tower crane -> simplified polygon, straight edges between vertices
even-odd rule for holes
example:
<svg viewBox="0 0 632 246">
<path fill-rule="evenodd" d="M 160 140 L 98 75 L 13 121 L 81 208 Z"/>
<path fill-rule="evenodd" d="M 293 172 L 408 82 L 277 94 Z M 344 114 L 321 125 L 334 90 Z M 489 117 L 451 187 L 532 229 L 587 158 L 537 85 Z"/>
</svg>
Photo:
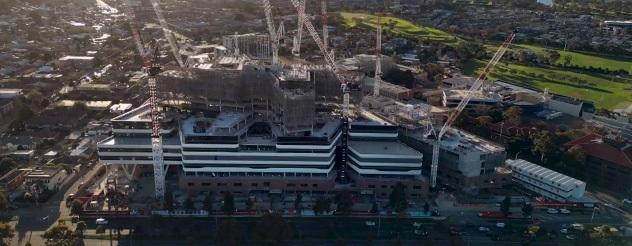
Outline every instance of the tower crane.
<svg viewBox="0 0 632 246">
<path fill-rule="evenodd" d="M 265 13 L 267 24 L 268 29 L 270 37 L 272 49 L 272 64 L 276 65 L 278 62 L 279 34 L 281 33 L 277 33 L 277 31 L 275 28 L 272 15 L 272 8 L 270 3 L 269 0 L 262 0 L 262 2 Z"/>
<path fill-rule="evenodd" d="M 441 139 L 455 121 L 459 115 L 465 108 L 473 96 L 475 91 L 480 90 L 489 73 L 493 72 L 492 71 L 508 49 L 513 41 L 518 31 L 514 30 L 506 39 L 498 49 L 490 61 L 488 62 L 483 70 L 472 85 L 466 92 L 463 98 L 456 108 L 448 117 L 448 118 L 438 133 L 435 133 L 435 138 L 433 141 L 433 147 L 431 169 L 431 184 L 433 188 L 436 187 L 436 183 L 440 150 L 440 146 L 439 146 Z"/>
<path fill-rule="evenodd" d="M 294 38 L 293 42 L 293 46 L 292 53 L 296 56 L 300 56 L 302 39 L 304 24 L 307 19 L 305 12 L 306 4 L 306 0 L 300 0 L 296 2 L 299 4 L 297 8 L 298 10 L 298 18 L 297 34 Z"/>
<path fill-rule="evenodd" d="M 382 34 L 381 19 L 379 15 L 378 17 L 377 23 L 376 44 L 376 55 L 375 53 L 376 59 L 375 76 L 374 81 L 373 96 L 379 96 L 380 92 L 380 88 L 382 72 L 381 67 L 381 58 Z"/>
<path fill-rule="evenodd" d="M 327 0 L 321 0 L 321 10 L 323 21 L 322 25 L 323 31 L 322 29 L 323 35 L 323 42 L 325 50 L 328 50 L 328 26 L 328 21 L 327 4 Z"/>
<path fill-rule="evenodd" d="M 321 38 L 311 22 L 306 16 L 304 9 L 304 0 L 291 0 L 291 2 L 298 12 L 299 14 L 299 18 L 304 20 L 303 24 L 308 31 L 314 41 L 317 45 L 330 69 L 336 78 L 341 84 L 341 88 L 343 96 L 342 117 L 343 122 L 342 151 L 342 161 L 343 165 L 339 177 L 342 181 L 346 181 L 346 174 L 345 174 L 347 158 L 346 147 L 347 143 L 349 106 L 350 96 L 350 90 L 347 77 L 343 75 L 336 65 L 334 60 L 332 54 L 328 52 Z"/>
<path fill-rule="evenodd" d="M 142 42 L 138 28 L 136 24 L 136 16 L 134 12 L 131 7 L 132 5 L 131 0 L 127 0 L 127 3 L 126 1 L 127 6 L 125 9 L 125 13 L 127 16 L 131 31 L 132 34 L 138 51 L 141 57 L 145 57 L 146 55 Z"/>
<path fill-rule="evenodd" d="M 144 64 L 144 69 L 148 74 L 148 88 L 150 97 L 149 100 L 150 105 L 151 133 L 152 157 L 154 174 L 155 198 L 162 203 L 164 199 L 165 189 L 165 169 L 162 143 L 161 128 L 161 117 L 158 105 L 159 102 L 157 90 L 156 75 L 160 73 L 161 67 L 158 61 L 159 52 L 157 43 L 154 43 L 154 50 L 152 58 L 150 60 L 148 52 L 144 51 L 142 42 L 138 33 L 137 30 L 132 30 L 135 41 Z M 134 15 L 128 0 L 127 12 L 132 18 Z M 130 26 L 134 26 L 131 19 L 130 19 Z"/>
<path fill-rule="evenodd" d="M 163 30 L 164 35 L 168 42 L 172 52 L 177 62 L 180 67 L 184 67 L 184 63 L 181 56 L 179 52 L 179 48 L 177 47 L 177 43 L 173 36 L 168 28 L 168 24 L 163 15 L 158 0 L 151 0 L 151 3 L 155 13 L 157 17 L 162 30 Z"/>
</svg>

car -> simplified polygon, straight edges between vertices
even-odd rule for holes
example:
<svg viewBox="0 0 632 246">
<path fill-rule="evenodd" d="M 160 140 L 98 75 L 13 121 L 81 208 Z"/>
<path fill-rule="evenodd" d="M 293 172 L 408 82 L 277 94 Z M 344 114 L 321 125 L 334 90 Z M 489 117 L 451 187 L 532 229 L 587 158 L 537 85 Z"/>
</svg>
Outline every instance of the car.
<svg viewBox="0 0 632 246">
<path fill-rule="evenodd" d="M 569 232 L 569 230 L 565 228 L 564 228 L 560 230 L 560 233 L 563 234 L 568 234 Z"/>
<path fill-rule="evenodd" d="M 75 223 L 79 222 L 80 218 L 80 217 L 76 215 L 72 215 L 74 216 L 71 216 L 71 223 Z"/>
<path fill-rule="evenodd" d="M 565 238 L 569 240 L 575 240 L 576 238 L 576 236 L 572 234 L 568 234 L 570 235 L 566 235 Z"/>
<path fill-rule="evenodd" d="M 108 220 L 107 220 L 104 218 L 99 218 L 95 220 L 95 224 L 100 225 L 106 225 L 108 224 Z"/>
<path fill-rule="evenodd" d="M 416 235 L 423 236 L 427 236 L 429 233 L 428 232 L 424 230 L 416 229 L 415 231 L 414 229 L 414 234 Z"/>
<path fill-rule="evenodd" d="M 490 228 L 486 227 L 482 227 L 482 226 L 478 228 L 479 232 L 489 232 L 490 230 Z"/>
<path fill-rule="evenodd" d="M 376 225 L 375 221 L 367 221 L 364 223 L 368 226 L 375 226 Z"/>
<path fill-rule="evenodd" d="M 548 210 L 547 208 L 547 213 L 550 214 L 558 214 L 559 212 L 558 210 L 553 208 L 549 208 Z"/>
<path fill-rule="evenodd" d="M 499 223 L 496 223 L 496 227 L 500 228 L 504 228 L 505 227 L 505 223 L 501 222 L 497 222 Z"/>
<path fill-rule="evenodd" d="M 413 227 L 418 228 L 422 226 L 422 223 L 416 222 L 414 222 L 413 225 Z"/>
<path fill-rule="evenodd" d="M 570 210 L 566 209 L 561 209 L 558 211 L 562 214 L 569 214 L 572 212 Z"/>
</svg>

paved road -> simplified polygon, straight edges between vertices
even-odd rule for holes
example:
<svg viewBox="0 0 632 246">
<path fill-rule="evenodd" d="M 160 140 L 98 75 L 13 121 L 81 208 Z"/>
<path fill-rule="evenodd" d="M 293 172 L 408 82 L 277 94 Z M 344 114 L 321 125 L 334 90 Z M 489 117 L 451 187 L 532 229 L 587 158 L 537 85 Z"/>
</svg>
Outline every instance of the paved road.
<svg viewBox="0 0 632 246">
<path fill-rule="evenodd" d="M 68 181 L 65 182 L 58 192 L 53 195 L 47 202 L 28 208 L 22 208 L 16 211 L 20 219 L 15 226 L 16 231 L 16 235 L 13 239 L 12 242 L 18 245 L 23 245 L 30 240 L 33 245 L 44 245 L 44 241 L 41 237 L 45 231 L 56 223 L 60 219 L 65 219 L 69 218 L 69 210 L 65 205 L 64 199 L 70 194 L 76 192 L 81 180 L 87 179 L 96 173 L 101 165 L 95 165 L 89 169 L 83 169 L 79 172 L 69 177 Z"/>
</svg>

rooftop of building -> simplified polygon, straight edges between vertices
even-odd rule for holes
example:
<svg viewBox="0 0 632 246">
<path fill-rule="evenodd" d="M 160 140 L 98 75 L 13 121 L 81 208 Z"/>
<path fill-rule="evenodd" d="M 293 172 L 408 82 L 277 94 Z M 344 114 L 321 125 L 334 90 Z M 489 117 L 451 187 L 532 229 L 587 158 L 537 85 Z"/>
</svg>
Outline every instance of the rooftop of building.
<svg viewBox="0 0 632 246">
<path fill-rule="evenodd" d="M 190 135 L 211 136 L 215 135 L 230 135 L 235 134 L 231 131 L 239 131 L 239 124 L 245 121 L 249 117 L 254 114 L 251 112 L 223 111 L 214 118 L 209 118 L 201 116 L 191 116 L 183 120 L 181 124 L 181 129 L 184 135 Z"/>
<path fill-rule="evenodd" d="M 479 151 L 487 153 L 493 153 L 505 151 L 503 147 L 497 144 L 477 136 L 455 128 L 451 128 L 446 132 L 441 141 L 441 145 L 442 147 L 457 151 Z"/>
<path fill-rule="evenodd" d="M 402 143 L 395 141 L 349 141 L 348 144 L 349 148 L 361 154 L 382 155 L 394 155 L 407 156 L 417 158 L 421 158 L 423 154 Z"/>
<path fill-rule="evenodd" d="M 0 88 L 0 99 L 10 99 L 15 97 L 21 94 L 22 93 L 22 89 L 12 89 Z"/>
<path fill-rule="evenodd" d="M 60 61 L 77 60 L 89 61 L 94 60 L 94 57 L 90 56 L 66 56 L 59 58 Z"/>
<path fill-rule="evenodd" d="M 112 137 L 114 136 L 107 138 L 100 142 L 99 143 L 100 146 L 125 145 L 140 145 L 151 146 L 151 139 L 148 137 Z M 174 145 L 179 146 L 181 143 L 180 138 L 177 134 L 173 136 L 165 137 L 162 138 L 163 146 Z"/>
<path fill-rule="evenodd" d="M 62 169 L 57 167 L 39 166 L 37 167 L 27 168 L 25 169 L 29 171 L 26 175 L 27 178 L 49 178 L 54 176 L 63 171 L 65 171 Z"/>
<path fill-rule="evenodd" d="M 582 149 L 587 155 L 591 156 L 619 165 L 628 169 L 632 169 L 632 147 L 629 143 L 620 148 L 618 148 L 610 144 L 605 142 L 603 136 L 596 134 L 592 133 L 585 136 L 571 141 L 565 144 L 566 146 L 571 147 L 576 146 Z"/>
<path fill-rule="evenodd" d="M 456 89 L 454 90 L 445 90 L 444 92 L 447 98 L 450 99 L 461 99 L 463 98 L 470 93 L 472 99 L 477 100 L 482 100 L 497 101 L 502 99 L 498 93 L 483 91 L 482 90 L 469 92 L 468 90 Z"/>
<path fill-rule="evenodd" d="M 539 179 L 544 183 L 555 185 L 562 187 L 566 187 L 570 188 L 585 185 L 585 182 L 576 179 L 568 176 L 543 167 L 533 163 L 520 159 L 515 160 L 507 160 L 506 163 L 514 172 L 525 173 L 534 178 Z"/>
</svg>

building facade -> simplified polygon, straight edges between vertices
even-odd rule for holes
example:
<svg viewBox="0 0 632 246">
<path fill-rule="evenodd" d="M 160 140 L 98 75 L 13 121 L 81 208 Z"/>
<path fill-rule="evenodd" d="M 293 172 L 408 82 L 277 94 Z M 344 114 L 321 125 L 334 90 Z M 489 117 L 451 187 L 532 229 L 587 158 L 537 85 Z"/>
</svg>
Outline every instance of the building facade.
<svg viewBox="0 0 632 246">
<path fill-rule="evenodd" d="M 583 197 L 586 189 L 586 183 L 582 181 L 573 178 L 521 159 L 515 160 L 507 160 L 506 163 L 508 167 L 512 170 L 512 180 L 513 182 L 530 191 L 538 194 L 549 199 L 561 202 L 570 202 L 577 201 Z"/>
</svg>

